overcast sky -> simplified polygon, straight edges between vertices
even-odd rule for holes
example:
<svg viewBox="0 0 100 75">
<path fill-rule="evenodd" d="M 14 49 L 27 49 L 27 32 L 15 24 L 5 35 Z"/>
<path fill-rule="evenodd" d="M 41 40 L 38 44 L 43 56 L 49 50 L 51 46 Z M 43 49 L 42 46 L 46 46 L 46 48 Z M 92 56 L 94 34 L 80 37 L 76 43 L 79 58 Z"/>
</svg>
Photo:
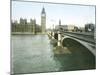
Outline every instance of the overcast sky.
<svg viewBox="0 0 100 75">
<path fill-rule="evenodd" d="M 48 28 L 50 28 L 54 25 L 52 24 L 57 25 L 59 24 L 59 19 L 61 20 L 61 24 L 68 25 L 73 24 L 80 27 L 80 26 L 82 27 L 85 25 L 83 24 L 90 23 L 94 23 L 95 25 L 95 6 L 91 6 L 75 5 L 59 4 L 54 4 L 42 3 L 26 2 L 19 2 L 13 1 L 12 4 L 12 19 L 15 20 L 19 20 L 21 18 L 26 18 L 28 21 L 28 23 L 31 18 L 34 19 L 34 18 L 36 19 L 36 23 L 40 25 L 41 23 L 41 13 L 43 6 L 44 6 L 46 13 L 46 27 Z"/>
</svg>

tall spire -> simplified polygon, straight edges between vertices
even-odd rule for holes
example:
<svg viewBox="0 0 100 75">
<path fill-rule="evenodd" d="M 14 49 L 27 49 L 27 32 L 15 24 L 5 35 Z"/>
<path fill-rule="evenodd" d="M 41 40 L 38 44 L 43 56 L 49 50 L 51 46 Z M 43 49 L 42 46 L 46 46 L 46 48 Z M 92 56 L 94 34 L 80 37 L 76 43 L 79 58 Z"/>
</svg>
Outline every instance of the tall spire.
<svg viewBox="0 0 100 75">
<path fill-rule="evenodd" d="M 42 9 L 41 16 L 41 25 L 42 33 L 45 33 L 46 31 L 46 14 L 44 6 Z"/>
<path fill-rule="evenodd" d="M 42 13 L 43 14 L 45 14 L 45 8 L 43 6 Z"/>
<path fill-rule="evenodd" d="M 59 20 L 59 25 L 61 25 L 61 20 Z"/>
</svg>

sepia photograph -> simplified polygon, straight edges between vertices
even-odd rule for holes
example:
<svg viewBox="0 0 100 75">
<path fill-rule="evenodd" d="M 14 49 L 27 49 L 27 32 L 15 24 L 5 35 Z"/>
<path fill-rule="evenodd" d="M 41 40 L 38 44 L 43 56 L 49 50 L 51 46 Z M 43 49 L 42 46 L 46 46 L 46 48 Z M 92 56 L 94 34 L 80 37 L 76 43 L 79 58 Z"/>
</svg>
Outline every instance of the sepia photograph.
<svg viewBox="0 0 100 75">
<path fill-rule="evenodd" d="M 40 73 L 57 72 L 70 71 L 87 70 L 96 69 L 96 6 L 94 5 L 88 5 L 74 4 L 60 3 L 36 1 L 22 0 L 11 0 L 11 75 L 18 75 Z"/>
</svg>

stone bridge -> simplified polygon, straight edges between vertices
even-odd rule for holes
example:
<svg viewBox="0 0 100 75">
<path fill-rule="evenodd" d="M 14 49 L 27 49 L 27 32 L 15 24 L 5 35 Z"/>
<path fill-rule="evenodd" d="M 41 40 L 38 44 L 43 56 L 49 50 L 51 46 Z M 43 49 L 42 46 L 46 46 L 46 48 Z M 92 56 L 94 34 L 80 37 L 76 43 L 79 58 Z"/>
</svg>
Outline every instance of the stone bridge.
<svg viewBox="0 0 100 75">
<path fill-rule="evenodd" d="M 53 32 L 51 36 L 50 32 L 49 35 L 53 38 L 51 39 L 56 39 L 58 43 L 58 46 L 60 46 L 60 45 L 64 47 L 67 47 L 72 41 L 76 42 L 80 44 L 86 48 L 95 56 L 96 56 L 96 49 L 95 42 L 95 38 L 93 34 L 87 34 L 83 33 L 85 34 L 81 33 L 83 34 L 79 33 L 67 32 Z M 77 44 L 75 45 L 74 43 L 73 45 L 77 46 Z"/>
</svg>

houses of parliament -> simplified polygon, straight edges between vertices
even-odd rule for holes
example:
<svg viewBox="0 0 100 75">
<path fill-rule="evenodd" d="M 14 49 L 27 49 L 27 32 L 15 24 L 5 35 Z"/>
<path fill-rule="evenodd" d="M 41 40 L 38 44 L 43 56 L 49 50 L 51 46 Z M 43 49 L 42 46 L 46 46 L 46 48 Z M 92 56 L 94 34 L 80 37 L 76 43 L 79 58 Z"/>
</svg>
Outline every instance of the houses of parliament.
<svg viewBox="0 0 100 75">
<path fill-rule="evenodd" d="M 41 16 L 41 25 L 36 24 L 36 19 L 30 19 L 30 22 L 27 22 L 27 19 L 20 18 L 20 22 L 18 23 L 17 21 L 11 22 L 11 32 L 29 32 L 34 34 L 37 33 L 43 33 L 43 35 L 46 31 L 46 14 L 44 6 L 42 9 Z"/>
</svg>

